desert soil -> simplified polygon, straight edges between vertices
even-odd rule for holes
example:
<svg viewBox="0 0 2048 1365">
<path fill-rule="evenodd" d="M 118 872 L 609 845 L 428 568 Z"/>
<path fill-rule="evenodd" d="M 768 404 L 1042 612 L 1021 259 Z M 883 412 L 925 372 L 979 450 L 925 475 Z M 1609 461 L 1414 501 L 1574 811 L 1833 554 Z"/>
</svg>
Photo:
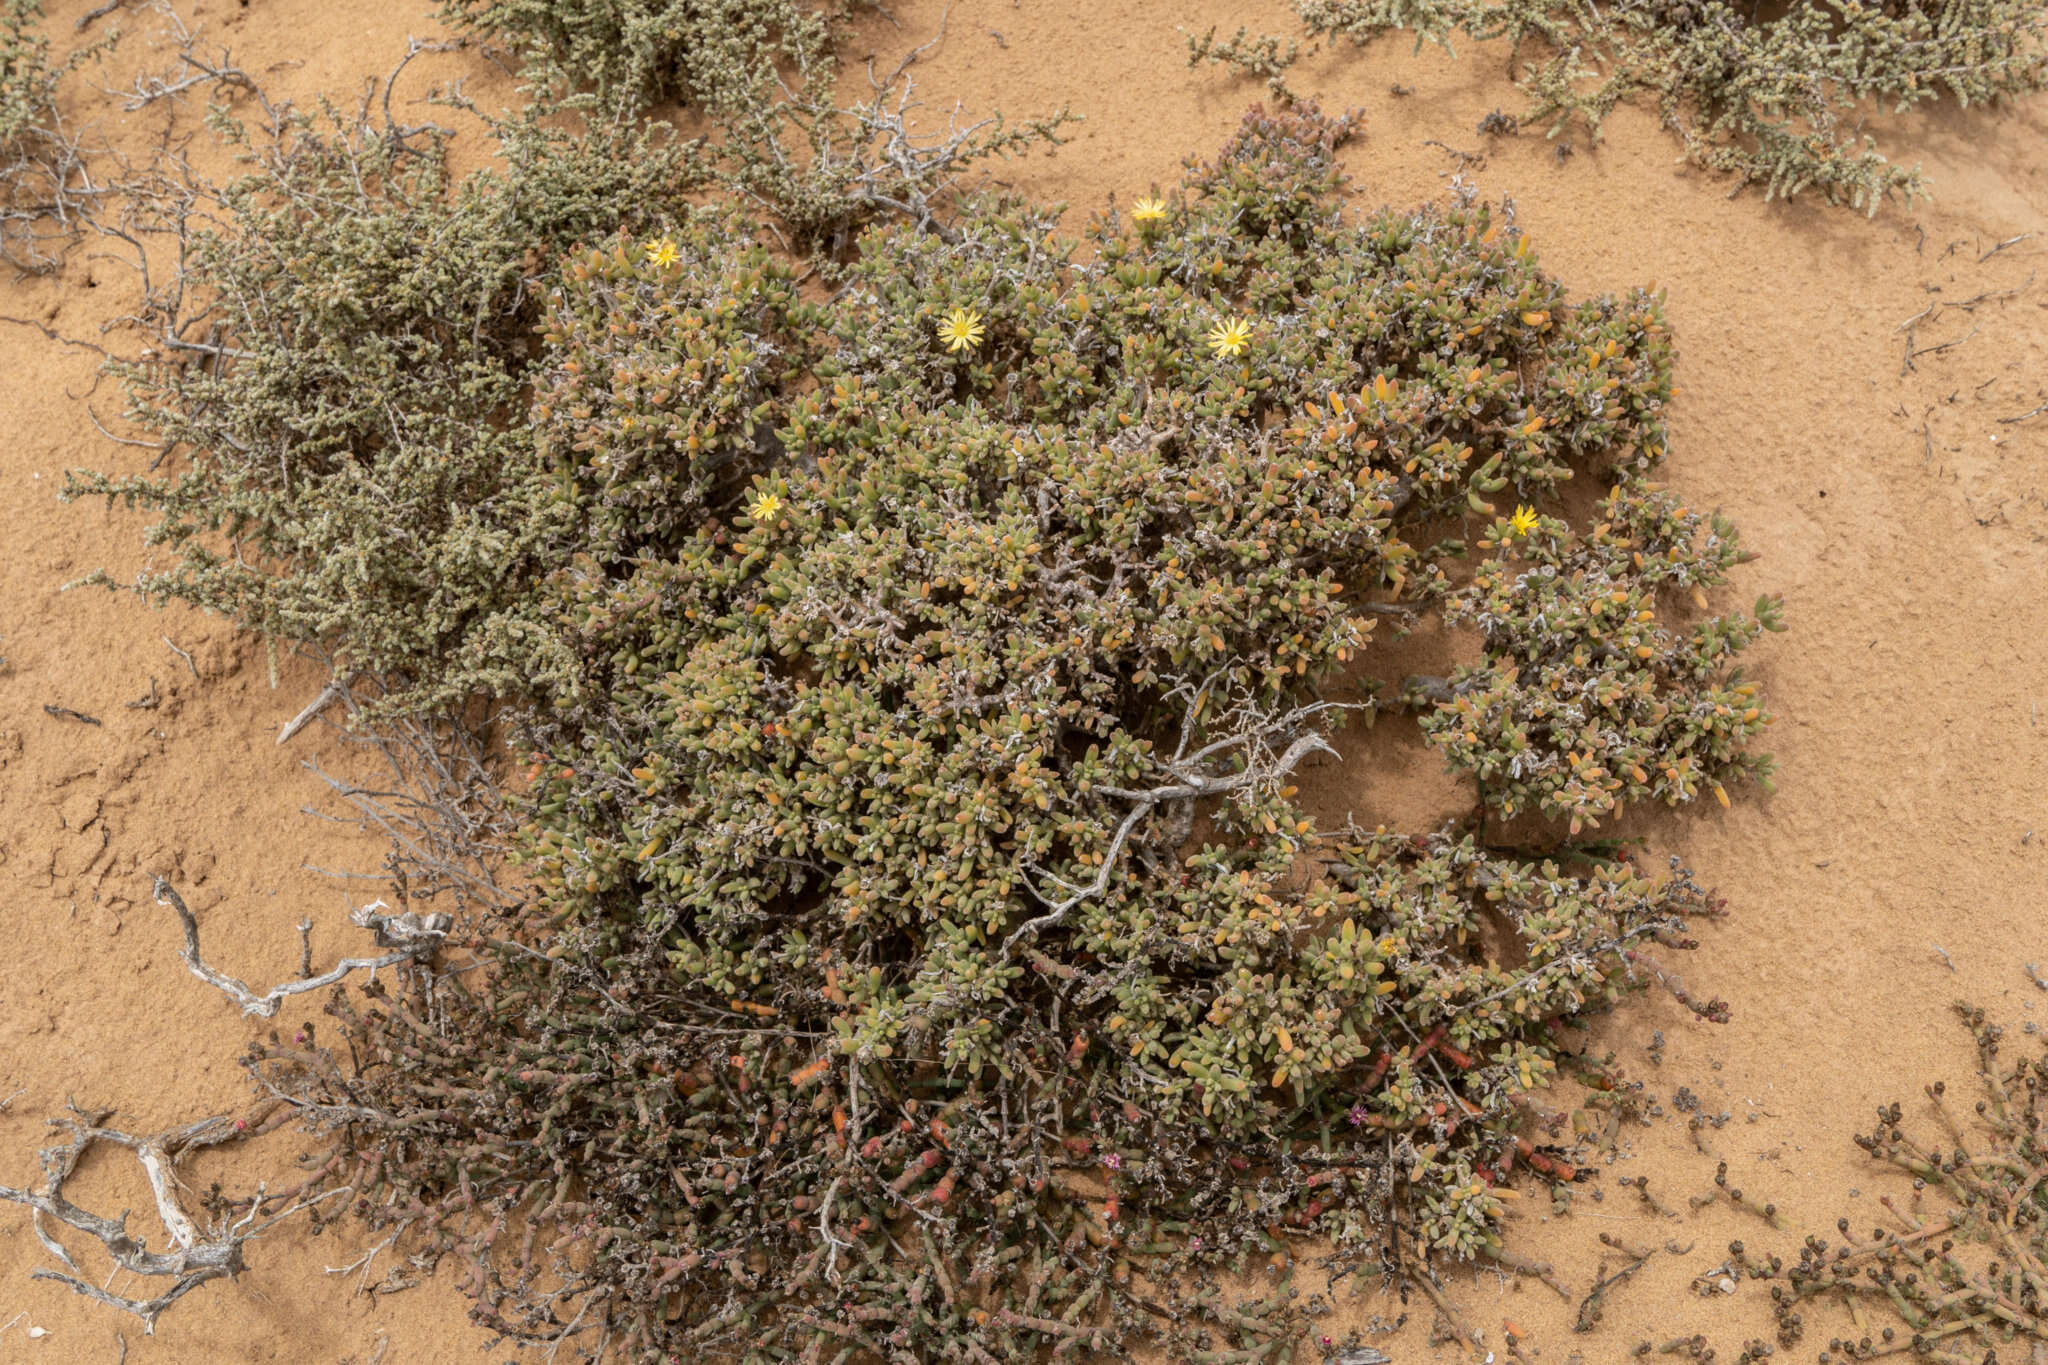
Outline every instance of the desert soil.
<svg viewBox="0 0 2048 1365">
<path fill-rule="evenodd" d="M 1650 114 L 1623 110 L 1597 147 L 1475 132 L 1489 110 L 1521 108 L 1500 50 L 1462 46 L 1457 61 L 1397 39 L 1310 55 L 1288 78 L 1297 90 L 1365 112 L 1365 133 L 1345 154 L 1360 207 L 1442 196 L 1459 172 L 1486 197 L 1509 197 L 1547 267 L 1580 295 L 1654 282 L 1666 290 L 1681 353 L 1668 481 L 1735 520 L 1761 558 L 1738 573 L 1738 596 L 1782 591 L 1791 628 L 1753 651 L 1777 712 L 1778 790 L 1693 819 L 1643 818 L 1623 831 L 1684 856 L 1730 907 L 1680 962 L 1695 992 L 1729 1000 L 1732 1023 L 1703 1024 L 1662 994 L 1646 995 L 1600 1026 L 1593 1040 L 1649 1085 L 1665 1118 L 1626 1131 L 1614 1161 L 1559 1214 L 1538 1196 L 1520 1203 L 1510 1247 L 1553 1263 L 1575 1300 L 1492 1274 L 1451 1278 L 1454 1298 L 1504 1361 L 1503 1318 L 1549 1363 L 1620 1361 L 1637 1342 L 1705 1331 L 1726 1361 L 1771 1323 L 1759 1286 L 1711 1302 L 1688 1291 L 1732 1239 L 1791 1256 L 1803 1231 L 1876 1220 L 1876 1196 L 1902 1187 L 1850 1142 L 1876 1107 L 1942 1077 L 1967 1087 L 1974 1055 L 1949 1003 L 1973 1000 L 2018 1032 L 2048 1013 L 2025 964 L 2048 959 L 2039 906 L 2047 855 L 2048 419 L 2001 423 L 2048 401 L 2048 105 L 1921 115 L 1893 133 L 1894 153 L 1926 165 L 1935 200 L 1867 218 L 1812 202 L 1776 205 L 1684 166 Z M 0 344 L 0 896 L 9 935 L 0 990 L 0 1183 L 30 1184 L 46 1118 L 73 1098 L 140 1132 L 235 1108 L 248 1094 L 236 1057 L 247 1040 L 315 1013 L 303 999 L 275 1021 L 247 1020 L 178 962 L 176 923 L 149 898 L 157 872 L 186 888 L 222 967 L 265 983 L 294 972 L 302 916 L 323 959 L 359 946 L 345 913 L 376 889 L 321 870 L 375 871 L 381 845 L 355 828 L 301 813 L 322 794 L 306 762 L 349 772 L 366 760 L 330 727 L 274 738 L 319 686 L 314 669 L 200 614 L 63 584 L 100 567 L 125 581 L 148 560 L 137 515 L 56 498 L 65 468 L 140 469 L 153 453 L 102 438 L 87 411 L 118 428 L 119 394 L 92 351 L 5 324 Z M 958 0 L 916 74 L 925 127 L 1001 108 L 1013 118 L 1066 105 L 1085 117 L 1067 146 L 997 168 L 1005 184 L 1085 213 L 1174 181 L 1184 157 L 1214 151 L 1261 88 L 1213 69 L 1189 71 L 1183 30 L 1295 32 L 1285 4 L 1115 0 Z M 0 1207 L 0 1360 L 186 1365 L 491 1360 L 449 1273 L 382 1295 L 392 1251 L 347 1277 L 366 1240 L 345 1225 L 317 1238 L 292 1223 L 252 1247 L 248 1274 L 201 1288 L 144 1338 L 135 1323 L 29 1274 L 48 1262 L 21 1213 Z M 184 18 L 282 95 L 352 94 L 395 63 L 408 35 L 441 36 L 431 3 L 211 0 Z M 51 277 L 0 280 L 0 313 L 119 350 L 136 334 L 102 330 L 135 304 L 133 265 L 89 243 Z M 1413 824 L 1452 810 L 1459 800 L 1411 735 L 1370 740 L 1396 771 L 1368 787 L 1334 763 L 1314 780 L 1331 811 Z M 1740 1185 L 1777 1202 L 1789 1232 L 1719 1206 L 1669 1222 L 1650 1217 L 1614 1177 L 1642 1174 L 1679 1210 L 1713 1178 L 1674 1110 L 1680 1086 L 1730 1121 L 1710 1138 Z M 886 64 L 939 31 L 941 4 L 904 0 L 858 33 L 850 55 Z M 1584 1336 L 1569 1328 L 1608 1251 L 1600 1233 L 1661 1248 Z M 287 1176 L 296 1145 L 280 1134 L 192 1167 L 192 1187 Z M 68 112 L 118 147 L 158 135 L 163 111 L 133 112 L 75 82 Z M 100 78 L 114 85 L 168 59 L 161 15 L 137 9 L 114 17 L 129 35 Z M 416 64 L 402 94 L 461 77 L 486 102 L 511 100 L 511 82 L 468 51 Z M 147 1193 L 129 1162 L 98 1155 L 72 1189 L 150 1222 Z M 1416 1296 L 1402 1331 L 1373 1340 L 1401 1363 L 1462 1356 L 1428 1341 L 1432 1310 Z M 1404 1305 L 1352 1277 L 1327 1331 L 1397 1319 Z M 91 0 L 55 0 L 49 30 L 65 44 Z M 1847 1326 L 1813 1309 L 1802 1359 Z"/>
</svg>

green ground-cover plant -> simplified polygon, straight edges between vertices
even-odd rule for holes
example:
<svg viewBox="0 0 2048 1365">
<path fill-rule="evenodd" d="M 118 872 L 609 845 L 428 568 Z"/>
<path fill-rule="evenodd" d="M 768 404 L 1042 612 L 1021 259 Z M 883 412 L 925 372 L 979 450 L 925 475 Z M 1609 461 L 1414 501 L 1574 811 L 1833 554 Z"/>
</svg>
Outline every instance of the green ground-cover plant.
<svg viewBox="0 0 2048 1365">
<path fill-rule="evenodd" d="M 1321 1298 L 1291 1278 L 1309 1237 L 1332 1242 L 1337 1261 L 1417 1274 L 1430 1258 L 1498 1254 L 1503 1188 L 1522 1170 L 1570 1180 L 1568 1160 L 1529 1131 L 1530 1095 L 1570 1060 L 1569 1027 L 1646 981 L 1680 989 L 1658 958 L 1712 902 L 1682 869 L 1651 870 L 1608 845 L 1495 843 L 1484 826 L 1389 832 L 1318 817 L 1294 780 L 1342 724 L 1409 707 L 1453 768 L 1484 780 L 1485 802 L 1593 826 L 1646 797 L 1675 804 L 1757 773 L 1760 715 L 1731 662 L 1772 612 L 1711 614 L 1696 601 L 1740 559 L 1732 531 L 1646 481 L 1664 457 L 1672 345 L 1654 295 L 1570 301 L 1502 210 L 1472 202 L 1346 217 L 1334 153 L 1352 125 L 1308 110 L 1261 114 L 1142 221 L 1099 219 L 1079 251 L 1050 212 L 1012 199 L 971 199 L 944 223 L 876 226 L 820 296 L 725 209 L 693 209 L 571 250 L 548 278 L 524 426 L 573 537 L 539 543 L 518 619 L 539 623 L 517 853 L 531 886 L 484 977 L 419 976 L 334 1005 L 344 1041 L 272 1040 L 251 1064 L 339 1141 L 319 1169 L 376 1222 L 420 1230 L 471 1260 L 480 1321 L 527 1340 L 593 1330 L 631 1359 L 1026 1361 L 1163 1344 L 1176 1359 L 1283 1360 Z M 1474 665 L 1395 688 L 1360 680 L 1381 633 L 1440 616 L 1474 623 Z M 1270 1265 L 1284 1277 L 1264 1301 L 1212 1293 L 1216 1275 Z M 1612 491 L 1576 525 L 1561 492 L 1576 477 Z"/>
<path fill-rule="evenodd" d="M 1593 5 L 1582 0 L 1294 0 L 1310 34 L 1366 43 L 1399 29 L 1451 48 L 1454 37 L 1508 41 L 1514 75 L 1533 100 L 1520 123 L 1597 140 L 1606 117 L 1622 103 L 1650 103 L 1694 163 L 1765 187 L 1767 199 L 1812 190 L 1873 213 L 1888 195 L 1911 200 L 1927 190 L 1920 169 L 1891 162 L 1861 126 L 1866 109 L 1893 113 L 1947 99 L 1963 107 L 2048 88 L 2048 12 L 2032 0 L 1807 0 L 1764 8 L 1722 0 L 1631 0 Z M 1229 43 L 1195 42 L 1190 59 L 1222 61 L 1284 90 L 1277 40 L 1254 40 L 1242 32 Z"/>
</svg>

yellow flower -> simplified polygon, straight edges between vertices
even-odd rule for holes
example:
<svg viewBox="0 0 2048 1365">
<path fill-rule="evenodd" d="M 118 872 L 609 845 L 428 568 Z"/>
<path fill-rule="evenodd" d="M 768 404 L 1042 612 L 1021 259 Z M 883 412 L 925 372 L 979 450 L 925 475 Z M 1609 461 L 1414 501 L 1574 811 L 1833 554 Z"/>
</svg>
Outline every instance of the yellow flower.
<svg viewBox="0 0 2048 1365">
<path fill-rule="evenodd" d="M 1248 346 L 1252 329 L 1249 321 L 1242 318 L 1232 318 L 1213 327 L 1207 335 L 1207 341 L 1213 355 L 1220 359 L 1236 356 Z"/>
<path fill-rule="evenodd" d="M 1538 514 L 1527 505 L 1519 505 L 1509 523 L 1509 532 L 1517 538 L 1524 538 L 1537 526 L 1539 519 Z"/>
<path fill-rule="evenodd" d="M 979 346 L 985 335 L 980 313 L 970 309 L 956 308 L 938 324 L 937 332 L 939 340 L 952 352 L 964 352 Z"/>
<path fill-rule="evenodd" d="M 648 262 L 658 268 L 666 268 L 674 264 L 679 258 L 679 252 L 672 241 L 665 238 L 647 243 L 645 247 Z"/>
<path fill-rule="evenodd" d="M 1165 220 L 1167 210 L 1165 202 L 1158 197 L 1136 199 L 1131 210 L 1131 217 L 1142 229 Z"/>
<path fill-rule="evenodd" d="M 783 505 L 782 500 L 774 493 L 763 493 L 748 508 L 748 515 L 758 523 L 765 523 L 774 520 Z"/>
</svg>

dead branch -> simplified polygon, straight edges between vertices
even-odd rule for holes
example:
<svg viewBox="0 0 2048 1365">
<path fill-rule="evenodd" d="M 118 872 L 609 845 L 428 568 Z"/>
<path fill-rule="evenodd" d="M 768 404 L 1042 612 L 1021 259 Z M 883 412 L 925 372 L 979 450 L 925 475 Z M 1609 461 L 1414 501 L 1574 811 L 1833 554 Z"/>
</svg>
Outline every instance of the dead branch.
<svg viewBox="0 0 2048 1365">
<path fill-rule="evenodd" d="M 1456 1312 L 1445 1293 L 1435 1282 L 1427 1266 L 1411 1262 L 1404 1262 L 1403 1267 L 1405 1281 L 1421 1288 L 1437 1308 L 1441 1321 L 1455 1338 L 1474 1352 L 1483 1350 L 1483 1344 L 1477 1333 L 1467 1325 Z"/>
<path fill-rule="evenodd" d="M 183 924 L 186 945 L 180 954 L 192 973 L 241 1004 L 244 1013 L 272 1017 L 287 997 L 336 984 L 354 970 L 370 970 L 421 960 L 437 952 L 453 922 L 450 915 L 381 914 L 382 900 L 351 912 L 352 922 L 371 931 L 378 945 L 396 949 L 378 958 L 346 958 L 324 974 L 281 983 L 260 996 L 244 983 L 208 965 L 201 956 L 196 918 L 170 884 L 160 876 L 154 883 L 155 901 L 171 906 Z"/>
<path fill-rule="evenodd" d="M 186 662 L 195 681 L 203 681 L 200 677 L 193 656 L 188 652 L 179 647 L 166 636 L 159 636 L 170 650 Z"/>
<path fill-rule="evenodd" d="M 224 48 L 213 58 L 202 56 L 197 49 L 197 38 L 167 2 L 152 6 L 165 16 L 177 45 L 175 66 L 164 73 L 147 73 L 137 77 L 132 87 L 124 92 L 106 88 L 103 93 L 121 98 L 124 111 L 135 112 L 164 99 L 174 99 L 187 91 L 212 85 L 220 85 L 242 90 L 263 99 L 262 92 L 249 74 L 233 65 L 229 51 Z"/>
<path fill-rule="evenodd" d="M 245 1268 L 244 1244 L 281 1220 L 319 1201 L 348 1192 L 337 1188 L 258 1223 L 265 1193 L 260 1185 L 246 1212 L 202 1228 L 180 1205 L 173 1166 L 187 1152 L 241 1139 L 256 1127 L 250 1120 L 216 1116 L 154 1134 L 137 1136 L 101 1126 L 112 1111 L 85 1111 L 72 1106 L 71 1117 L 50 1120 L 51 1126 L 69 1130 L 71 1140 L 40 1152 L 44 1177 L 38 1188 L 26 1190 L 0 1185 L 0 1198 L 30 1207 L 38 1239 L 67 1270 L 34 1270 L 32 1278 L 54 1280 L 91 1299 L 139 1316 L 150 1334 L 160 1313 L 186 1294 L 213 1279 L 234 1276 Z M 108 1219 L 73 1204 L 62 1191 L 82 1156 L 97 1141 L 128 1148 L 141 1164 L 171 1246 L 157 1253 L 126 1229 L 127 1213 Z M 125 1297 L 83 1279 L 77 1262 L 44 1222 L 45 1217 L 99 1242 L 118 1269 L 140 1277 L 173 1281 L 163 1293 L 147 1299 Z"/>
<path fill-rule="evenodd" d="M 337 679 L 326 684 L 310 703 L 282 727 L 276 742 L 281 747 L 313 720 L 332 703 L 343 698 L 347 692 L 346 684 Z"/>
<path fill-rule="evenodd" d="M 76 22 L 76 31 L 82 32 L 98 19 L 116 11 L 124 4 L 126 0 L 104 0 L 104 2 L 86 13 Z"/>
<path fill-rule="evenodd" d="M 1309 714 L 1335 708 L 1334 704 L 1317 704 L 1264 724 L 1250 727 L 1211 744 L 1184 759 L 1179 756 L 1163 765 L 1173 781 L 1144 790 L 1104 786 L 1096 789 L 1104 795 L 1132 803 L 1102 855 L 1095 878 L 1083 885 L 1070 884 L 1048 873 L 1044 876 L 1068 894 L 1057 902 L 1027 883 L 1034 894 L 1051 908 L 1021 925 L 1003 942 L 1005 958 L 1021 940 L 1062 924 L 1077 906 L 1105 892 L 1135 825 L 1161 804 L 1224 795 L 1252 786 L 1279 781 L 1312 753 L 1338 754 L 1320 733 L 1301 734 L 1279 755 L 1260 762 L 1264 742 L 1276 732 L 1299 731 Z M 1201 770 L 1195 765 L 1232 749 L 1253 750 L 1242 770 L 1218 776 Z M 1191 711 L 1201 709 L 1201 695 L 1191 704 Z M 1183 748 L 1189 728 L 1183 727 Z"/>
<path fill-rule="evenodd" d="M 2037 234 L 2029 232 L 2006 239 L 1996 244 L 1977 259 L 1980 264 L 2003 251 L 2013 246 L 2030 239 Z"/>
<path fill-rule="evenodd" d="M 495 882 L 493 850 L 503 846 L 507 816 L 488 760 L 491 712 L 478 716 L 397 717 L 364 724 L 365 697 L 356 690 L 364 680 L 335 673 L 330 683 L 356 723 L 337 731 L 344 742 L 374 748 L 388 766 L 389 782 L 376 788 L 339 777 L 310 760 L 303 765 L 355 810 L 351 817 L 305 807 L 315 817 L 355 824 L 366 832 L 383 834 L 390 843 L 382 873 L 372 875 L 388 878 L 406 900 L 416 902 L 452 892 L 460 907 L 474 900 L 492 909 L 505 909 L 516 900 Z"/>
<path fill-rule="evenodd" d="M 1606 1262 L 1602 1260 L 1597 1283 L 1581 1303 L 1573 1325 L 1573 1331 L 1582 1333 L 1591 1331 L 1601 1319 L 1606 1296 L 1610 1290 L 1625 1282 L 1655 1254 L 1653 1249 L 1623 1248 L 1633 1259 L 1612 1275 L 1606 1274 Z"/>
</svg>

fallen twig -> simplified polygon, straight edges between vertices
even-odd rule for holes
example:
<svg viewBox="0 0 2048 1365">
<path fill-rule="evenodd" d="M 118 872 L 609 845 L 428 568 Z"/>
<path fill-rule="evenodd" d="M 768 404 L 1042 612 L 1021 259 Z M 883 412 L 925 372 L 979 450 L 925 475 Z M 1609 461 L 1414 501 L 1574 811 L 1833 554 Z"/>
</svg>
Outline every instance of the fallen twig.
<svg viewBox="0 0 2048 1365">
<path fill-rule="evenodd" d="M 1941 353 L 1954 348 L 1973 337 L 1981 327 L 1973 325 L 1971 329 L 1963 335 L 1945 342 L 1909 351 L 1907 355 L 1906 364 L 1907 369 L 1913 368 L 1911 361 L 1921 355 Z"/>
<path fill-rule="evenodd" d="M 1459 1341 L 1474 1351 L 1483 1349 L 1481 1339 L 1459 1317 L 1446 1296 L 1430 1277 L 1427 1267 L 1411 1266 L 1406 1277 L 1408 1281 L 1421 1287 L 1434 1303 L 1444 1324 Z"/>
<path fill-rule="evenodd" d="M 251 1120 L 217 1116 L 155 1134 L 138 1136 L 101 1126 L 112 1111 L 84 1112 L 73 1106 L 72 1117 L 51 1120 L 51 1125 L 70 1130 L 70 1142 L 41 1152 L 44 1179 L 37 1189 L 21 1189 L 0 1185 L 0 1198 L 30 1207 L 39 1241 L 72 1273 L 41 1268 L 31 1278 L 54 1280 L 93 1300 L 137 1315 L 151 1334 L 157 1317 L 178 1299 L 212 1279 L 234 1276 L 244 1269 L 243 1244 L 277 1222 L 320 1200 L 348 1193 L 342 1189 L 331 1190 L 257 1223 L 265 1192 L 260 1185 L 245 1214 L 202 1229 L 180 1206 L 172 1167 L 187 1152 L 236 1140 L 253 1131 Z M 127 1147 L 142 1166 L 172 1247 L 155 1253 L 126 1229 L 127 1212 L 109 1220 L 73 1204 L 61 1190 L 84 1154 L 95 1141 Z M 99 1241 L 118 1269 L 141 1277 L 171 1279 L 169 1289 L 151 1299 L 128 1298 L 82 1279 L 76 1261 L 42 1222 L 45 1217 Z"/>
<path fill-rule="evenodd" d="M 1572 1330 L 1581 1333 L 1590 1332 L 1601 1319 L 1605 1297 L 1608 1291 L 1626 1281 L 1655 1254 L 1654 1249 L 1624 1248 L 1634 1259 L 1610 1276 L 1605 1274 L 1605 1261 L 1601 1266 L 1602 1275 L 1587 1296 L 1581 1303 Z"/>
<path fill-rule="evenodd" d="M 307 706 L 283 726 L 276 741 L 278 746 L 282 746 L 334 702 L 348 695 L 347 686 L 338 680 L 330 680 Z"/>
<path fill-rule="evenodd" d="M 77 21 L 76 30 L 82 32 L 98 19 L 116 11 L 124 4 L 126 0 L 104 0 L 104 2 L 86 13 Z"/>
<path fill-rule="evenodd" d="M 379 901 L 352 912 L 351 921 L 372 931 L 378 945 L 397 949 L 379 958 L 346 958 L 324 974 L 281 983 L 260 996 L 244 983 L 207 965 L 201 956 L 196 918 L 170 884 L 159 876 L 153 885 L 156 903 L 170 905 L 183 923 L 186 944 L 180 955 L 194 974 L 241 1004 L 244 1013 L 272 1017 L 286 997 L 336 984 L 354 970 L 374 970 L 428 957 L 438 950 L 453 920 L 450 915 L 378 914 L 384 903 Z"/>
<path fill-rule="evenodd" d="M 162 635 L 161 639 L 171 651 L 184 660 L 191 671 L 195 681 L 203 681 L 201 678 L 192 655 L 172 642 L 167 635 Z"/>
<path fill-rule="evenodd" d="M 2036 234 L 2028 232 L 2003 240 L 1981 255 L 1978 259 L 1978 263 L 1982 263 L 2010 247 L 2030 239 Z"/>
</svg>

